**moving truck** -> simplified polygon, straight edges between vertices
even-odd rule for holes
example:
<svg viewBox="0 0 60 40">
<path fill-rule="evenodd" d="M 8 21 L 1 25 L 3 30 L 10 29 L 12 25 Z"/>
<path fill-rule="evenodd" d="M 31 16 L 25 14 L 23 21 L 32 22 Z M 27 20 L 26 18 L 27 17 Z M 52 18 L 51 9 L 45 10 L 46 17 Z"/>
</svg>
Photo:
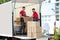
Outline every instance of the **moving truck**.
<svg viewBox="0 0 60 40">
<path fill-rule="evenodd" d="M 19 38 L 19 39 L 35 39 L 35 38 L 26 37 L 26 36 L 20 36 L 20 35 L 18 35 L 16 36 L 14 35 L 14 23 L 13 20 L 14 20 L 14 7 L 15 7 L 15 1 L 13 2 L 12 1 L 6 2 L 6 3 L 0 4 L 0 18 L 1 20 L 0 20 L 0 23 L 1 25 L 0 25 L 0 37 L 3 38 L 5 40 L 5 38 L 8 38 L 7 40 L 13 38 L 14 36 L 15 38 Z M 32 5 L 33 7 L 34 5 L 37 6 L 35 5 L 35 2 L 37 3 L 37 5 L 39 5 L 40 8 L 39 2 L 40 0 L 34 2 L 34 1 L 29 2 L 30 0 L 28 1 L 28 5 L 31 5 L 31 3 L 34 4 L 34 5 Z M 20 2 L 20 1 L 17 0 L 17 2 Z M 25 3 L 27 0 L 26 0 Z M 39 8 L 37 9 L 38 10 Z M 22 2 L 22 1 L 21 2 Z M 24 3 L 24 2 L 23 2 Z M 20 6 L 21 7 L 21 6 Z M 38 11 L 39 12 L 39 11 Z"/>
<path fill-rule="evenodd" d="M 42 2 L 42 0 L 36 0 L 38 1 L 34 0 L 30 1 L 32 0 L 23 0 L 25 1 L 19 0 L 12 0 L 14 1 L 7 2 L 3 4 L 0 5 L 0 25 L 1 23 L 0 28 L 0 36 L 2 37 L 3 36 L 5 38 L 9 37 L 7 38 L 11 37 L 10 38 L 16 37 L 14 38 L 24 39 L 28 40 L 26 39 L 35 39 L 36 40 L 36 38 L 27 37 L 26 35 L 14 35 L 14 28 L 15 26 L 14 21 L 18 16 L 19 18 L 19 12 L 22 6 L 25 6 L 26 7 L 27 15 L 30 16 L 31 16 L 32 12 L 31 13 L 31 8 L 33 8 L 34 7 L 38 13 L 40 19 L 40 23 L 39 21 L 41 27 L 43 28 L 41 28 L 43 32 L 45 29 L 45 31 L 49 30 L 47 34 L 54 34 L 54 27 L 55 17 L 54 13 L 55 15 L 55 13 L 52 9 L 51 11 L 52 7 L 54 9 L 55 6 L 54 3 L 49 3 L 45 1 Z M 44 7 L 45 7 L 45 8 L 44 9 Z M 47 8 L 47 9 L 46 10 L 46 8 Z M 51 13 L 51 14 L 50 15 L 50 13 Z M 45 18 L 46 18 L 46 19 L 45 20 Z M 51 26 L 51 24 L 52 24 L 52 25 Z M 45 27 L 45 28 L 44 29 L 44 27 Z M 51 27 L 52 27 L 52 28 L 51 29 Z"/>
</svg>

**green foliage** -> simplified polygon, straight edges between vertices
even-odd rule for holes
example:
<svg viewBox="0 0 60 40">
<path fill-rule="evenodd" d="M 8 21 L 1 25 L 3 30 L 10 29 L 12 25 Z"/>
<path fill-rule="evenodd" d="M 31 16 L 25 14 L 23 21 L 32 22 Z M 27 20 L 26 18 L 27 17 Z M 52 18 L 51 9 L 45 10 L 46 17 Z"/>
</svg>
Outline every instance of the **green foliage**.
<svg viewBox="0 0 60 40">
<path fill-rule="evenodd" d="M 52 36 L 52 40 L 59 40 L 60 36 L 59 38 L 60 33 L 60 29 L 59 27 L 56 31 L 55 29 L 55 33 L 53 37 Z"/>
<path fill-rule="evenodd" d="M 60 28 L 58 30 L 59 32 L 59 36 L 60 34 Z"/>
<path fill-rule="evenodd" d="M 0 4 L 10 1 L 11 0 L 0 0 Z"/>
</svg>

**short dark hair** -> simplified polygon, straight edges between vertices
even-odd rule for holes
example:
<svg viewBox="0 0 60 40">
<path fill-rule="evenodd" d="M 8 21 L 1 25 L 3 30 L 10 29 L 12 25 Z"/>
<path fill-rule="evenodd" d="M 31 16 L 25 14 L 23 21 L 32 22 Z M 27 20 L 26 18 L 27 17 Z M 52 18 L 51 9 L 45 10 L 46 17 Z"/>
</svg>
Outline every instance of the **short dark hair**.
<svg viewBox="0 0 60 40">
<path fill-rule="evenodd" d="M 35 10 L 35 8 L 32 8 L 32 10 Z"/>
<path fill-rule="evenodd" d="M 25 6 L 21 7 L 24 8 L 25 8 Z"/>
</svg>

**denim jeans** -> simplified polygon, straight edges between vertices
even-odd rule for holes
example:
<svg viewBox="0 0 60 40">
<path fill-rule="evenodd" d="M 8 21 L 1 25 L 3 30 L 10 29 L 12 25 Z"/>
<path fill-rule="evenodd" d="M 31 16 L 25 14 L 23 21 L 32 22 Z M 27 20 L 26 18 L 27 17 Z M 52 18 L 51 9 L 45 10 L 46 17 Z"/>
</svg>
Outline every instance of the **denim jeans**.
<svg viewBox="0 0 60 40">
<path fill-rule="evenodd" d="M 21 34 L 23 29 L 24 32 L 25 26 L 24 18 L 21 18 L 20 21 L 21 21 L 20 32 Z"/>
</svg>

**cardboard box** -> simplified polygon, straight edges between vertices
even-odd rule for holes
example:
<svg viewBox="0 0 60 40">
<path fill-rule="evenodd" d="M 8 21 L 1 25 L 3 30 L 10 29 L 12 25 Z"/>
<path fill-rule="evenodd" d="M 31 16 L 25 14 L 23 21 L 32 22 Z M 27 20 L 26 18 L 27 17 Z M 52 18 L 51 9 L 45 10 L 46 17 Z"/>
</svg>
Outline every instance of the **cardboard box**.
<svg viewBox="0 0 60 40">
<path fill-rule="evenodd" d="M 16 18 L 16 20 L 14 20 L 14 23 L 18 24 L 16 25 L 21 25 L 20 18 Z"/>
<path fill-rule="evenodd" d="M 42 26 L 41 28 L 39 22 L 28 21 L 27 24 L 27 36 L 29 37 L 36 38 L 41 36 L 42 34 Z"/>
<path fill-rule="evenodd" d="M 28 17 L 24 17 L 24 21 L 27 23 L 28 21 L 32 21 L 33 19 L 33 18 L 26 16 Z"/>
</svg>

